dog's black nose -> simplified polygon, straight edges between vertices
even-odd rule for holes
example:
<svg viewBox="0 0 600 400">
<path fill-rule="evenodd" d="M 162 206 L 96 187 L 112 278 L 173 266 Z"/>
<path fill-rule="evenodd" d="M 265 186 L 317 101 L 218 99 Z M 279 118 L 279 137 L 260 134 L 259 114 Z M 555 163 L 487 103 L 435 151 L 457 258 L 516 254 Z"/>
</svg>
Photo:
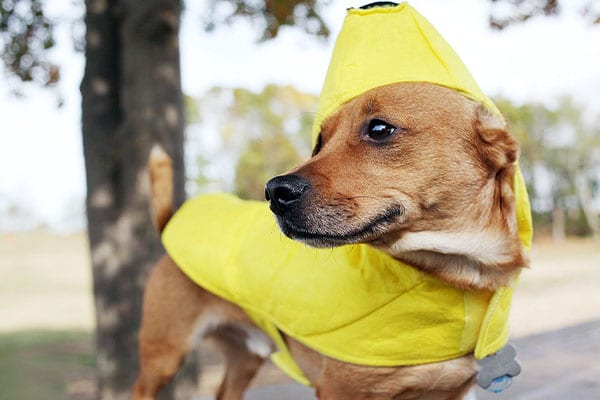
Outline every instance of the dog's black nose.
<svg viewBox="0 0 600 400">
<path fill-rule="evenodd" d="M 310 183 L 306 180 L 298 175 L 284 175 L 273 178 L 266 183 L 265 190 L 265 197 L 267 201 L 270 201 L 270 208 L 275 214 L 280 215 L 286 210 L 299 204 L 302 196 L 310 188 Z"/>
</svg>

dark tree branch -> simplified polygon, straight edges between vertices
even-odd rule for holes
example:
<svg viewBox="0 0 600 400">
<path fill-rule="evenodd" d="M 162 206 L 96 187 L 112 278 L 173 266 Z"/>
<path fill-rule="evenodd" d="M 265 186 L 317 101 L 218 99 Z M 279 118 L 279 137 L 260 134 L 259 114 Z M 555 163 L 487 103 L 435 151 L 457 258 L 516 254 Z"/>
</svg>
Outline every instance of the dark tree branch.
<svg viewBox="0 0 600 400">
<path fill-rule="evenodd" d="M 282 25 L 302 27 L 307 33 L 326 38 L 330 33 L 320 14 L 320 8 L 329 3 L 329 1 L 303 0 L 264 0 L 264 2 L 250 2 L 246 0 L 211 0 L 206 17 L 208 22 L 204 25 L 209 31 L 222 24 L 230 24 L 240 17 L 251 18 L 256 22 L 261 24 L 263 32 L 261 41 L 276 37 Z M 218 6 L 226 3 L 232 5 L 233 11 L 220 19 L 217 10 Z"/>
<path fill-rule="evenodd" d="M 493 4 L 498 5 L 502 5 L 504 9 L 508 9 L 508 13 L 500 15 L 492 9 L 489 18 L 489 24 L 493 29 L 502 30 L 512 25 L 527 21 L 535 17 L 542 16 L 546 17 L 559 15 L 561 11 L 561 3 L 557 0 L 488 0 Z M 595 0 L 590 0 L 581 11 L 582 16 L 593 24 L 600 24 L 600 10 Z"/>
</svg>

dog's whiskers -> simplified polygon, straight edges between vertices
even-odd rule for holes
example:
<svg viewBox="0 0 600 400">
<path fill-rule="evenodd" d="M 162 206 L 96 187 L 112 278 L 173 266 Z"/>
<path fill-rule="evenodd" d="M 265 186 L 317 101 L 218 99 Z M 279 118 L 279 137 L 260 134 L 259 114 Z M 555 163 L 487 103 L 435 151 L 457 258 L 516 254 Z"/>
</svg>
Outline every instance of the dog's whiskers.
<svg viewBox="0 0 600 400">
<path fill-rule="evenodd" d="M 364 195 L 358 195 L 356 196 L 352 196 L 336 197 L 332 198 L 337 201 L 344 200 L 348 200 L 365 199 L 369 199 L 374 200 L 378 198 L 374 196 Z"/>
</svg>

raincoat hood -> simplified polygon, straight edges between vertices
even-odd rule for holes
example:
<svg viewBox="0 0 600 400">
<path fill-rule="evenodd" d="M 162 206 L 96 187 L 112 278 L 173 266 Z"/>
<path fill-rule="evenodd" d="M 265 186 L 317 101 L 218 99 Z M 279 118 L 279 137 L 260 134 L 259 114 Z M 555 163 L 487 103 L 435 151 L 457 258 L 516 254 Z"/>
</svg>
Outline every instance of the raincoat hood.
<svg viewBox="0 0 600 400">
<path fill-rule="evenodd" d="M 400 82 L 426 82 L 444 86 L 457 91 L 469 98 L 481 103 L 494 114 L 501 115 L 493 102 L 483 93 L 466 67 L 451 47 L 428 21 L 406 2 L 393 6 L 384 6 L 365 9 L 349 9 L 343 25 L 337 38 L 319 100 L 318 110 L 313 127 L 313 139 L 317 135 L 324 120 L 338 109 L 341 105 L 371 89 Z"/>
</svg>

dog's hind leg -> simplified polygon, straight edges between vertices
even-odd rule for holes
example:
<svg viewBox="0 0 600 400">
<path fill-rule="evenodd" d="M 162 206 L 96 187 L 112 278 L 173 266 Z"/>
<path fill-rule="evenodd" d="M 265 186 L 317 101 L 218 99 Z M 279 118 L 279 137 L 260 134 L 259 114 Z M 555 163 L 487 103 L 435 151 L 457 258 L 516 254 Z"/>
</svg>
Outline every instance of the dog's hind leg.
<svg viewBox="0 0 600 400">
<path fill-rule="evenodd" d="M 161 259 L 148 279 L 144 296 L 144 307 L 140 337 L 140 373 L 133 387 L 133 399 L 138 400 L 150 400 L 156 398 L 162 386 L 169 382 L 178 371 L 183 360 L 197 338 L 207 337 L 213 339 L 226 358 L 226 371 L 224 380 L 219 391 L 219 400 L 241 400 L 243 392 L 260 366 L 271 351 L 273 346 L 269 338 L 255 327 L 247 315 L 238 307 L 208 292 L 189 279 L 175 264 L 171 258 L 166 256 Z"/>
<path fill-rule="evenodd" d="M 223 324 L 216 329 L 207 337 L 213 341 L 225 358 L 226 366 L 225 375 L 217 393 L 217 400 L 242 400 L 245 391 L 265 359 L 271 351 L 271 341 L 261 332 L 258 329 L 247 324 Z"/>
<path fill-rule="evenodd" d="M 155 399 L 161 387 L 170 381 L 177 371 L 190 348 L 198 320 L 202 318 L 202 314 L 207 312 L 210 307 L 205 298 L 206 292 L 187 278 L 172 261 L 169 257 L 165 256 L 156 266 L 149 278 L 144 295 L 144 309 L 140 334 L 140 374 L 133 388 L 133 397 L 137 400 L 146 400 Z"/>
</svg>

